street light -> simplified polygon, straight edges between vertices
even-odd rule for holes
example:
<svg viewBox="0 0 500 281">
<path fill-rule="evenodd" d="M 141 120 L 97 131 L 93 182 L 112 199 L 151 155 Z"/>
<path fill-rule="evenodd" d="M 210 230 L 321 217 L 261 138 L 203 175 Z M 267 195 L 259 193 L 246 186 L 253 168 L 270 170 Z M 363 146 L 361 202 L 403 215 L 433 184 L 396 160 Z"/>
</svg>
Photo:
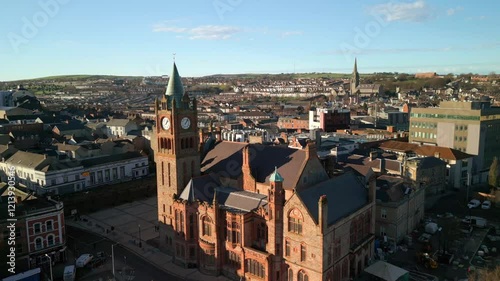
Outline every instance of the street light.
<svg viewBox="0 0 500 281">
<path fill-rule="evenodd" d="M 112 251 L 111 256 L 112 254 L 112 272 L 114 278 L 115 276 L 115 270 L 114 255 L 114 246 L 119 244 L 117 242 L 116 244 L 112 244 L 111 247 Z"/>
<path fill-rule="evenodd" d="M 52 262 L 51 257 L 47 254 L 44 255 L 49 258 L 50 266 L 50 280 L 53 281 L 52 266 Z"/>
<path fill-rule="evenodd" d="M 139 223 L 138 228 L 139 226 L 139 247 L 143 248 L 142 247 L 141 232 L 141 227 Z"/>
</svg>

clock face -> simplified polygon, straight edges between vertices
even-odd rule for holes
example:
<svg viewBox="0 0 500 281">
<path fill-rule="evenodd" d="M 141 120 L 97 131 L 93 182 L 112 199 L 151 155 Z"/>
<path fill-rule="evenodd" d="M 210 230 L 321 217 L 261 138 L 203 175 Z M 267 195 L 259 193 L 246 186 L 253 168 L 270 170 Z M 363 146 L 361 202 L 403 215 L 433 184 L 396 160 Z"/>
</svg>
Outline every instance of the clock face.
<svg viewBox="0 0 500 281">
<path fill-rule="evenodd" d="M 163 119 L 162 117 L 161 124 L 163 129 L 166 130 L 170 129 L 171 125 L 171 124 L 170 120 L 166 117 L 164 117 Z"/>
<path fill-rule="evenodd" d="M 184 129 L 188 129 L 190 127 L 191 123 L 190 119 L 188 117 L 184 117 L 181 121 L 181 127 Z"/>
</svg>

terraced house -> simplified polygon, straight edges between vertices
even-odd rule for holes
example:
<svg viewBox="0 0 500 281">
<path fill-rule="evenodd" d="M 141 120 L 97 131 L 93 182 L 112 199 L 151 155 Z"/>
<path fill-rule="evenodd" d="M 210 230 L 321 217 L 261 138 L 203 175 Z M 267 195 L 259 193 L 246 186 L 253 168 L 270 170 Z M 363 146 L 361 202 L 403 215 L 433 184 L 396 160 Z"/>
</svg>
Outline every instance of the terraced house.
<svg viewBox="0 0 500 281">
<path fill-rule="evenodd" d="M 197 121 L 196 100 L 190 98 L 185 92 L 175 64 L 164 96 L 155 103 L 156 112 L 155 157 L 157 168 L 158 208 L 158 219 L 160 223 L 160 248 L 172 254 L 175 263 L 188 267 L 195 267 L 204 273 L 212 275 L 224 275 L 234 280 L 313 281 L 347 280 L 358 275 L 369 263 L 374 251 L 375 184 L 373 180 L 368 188 L 352 172 L 330 179 L 319 161 L 314 143 L 308 143 L 305 149 L 296 149 L 287 147 L 219 141 L 213 137 L 200 143 Z"/>
</svg>

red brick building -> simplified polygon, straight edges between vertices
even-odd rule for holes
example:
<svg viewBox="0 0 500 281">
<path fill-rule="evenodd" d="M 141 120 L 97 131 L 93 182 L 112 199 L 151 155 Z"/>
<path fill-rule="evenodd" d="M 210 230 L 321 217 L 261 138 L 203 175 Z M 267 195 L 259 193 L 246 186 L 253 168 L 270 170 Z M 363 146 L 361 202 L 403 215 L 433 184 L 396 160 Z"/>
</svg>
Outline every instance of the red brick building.
<svg viewBox="0 0 500 281">
<path fill-rule="evenodd" d="M 308 130 L 309 128 L 309 120 L 308 116 L 302 116 L 300 117 L 296 117 L 292 118 L 288 117 L 280 117 L 278 120 L 277 125 L 279 129 L 296 130 Z"/>
<path fill-rule="evenodd" d="M 48 254 L 51 258 L 53 263 L 62 262 L 66 260 L 65 250 L 66 246 L 64 212 L 63 203 L 51 199 L 39 198 L 16 187 L 15 191 L 16 197 L 16 208 L 15 212 L 17 221 L 15 230 L 16 234 L 15 244 L 16 250 L 16 272 L 20 272 L 39 267 L 44 268 L 48 270 L 48 258 L 44 255 Z M 10 223 L 7 217 L 7 206 L 8 186 L 4 184 L 0 189 L 1 198 L 0 203 L 3 215 L 0 219 L 0 226 L 3 231 L 1 241 L 7 241 L 10 234 L 6 227 Z M 7 249 L 6 243 L 0 243 L 0 252 L 3 254 Z"/>
<path fill-rule="evenodd" d="M 367 188 L 352 172 L 330 179 L 319 161 L 314 144 L 309 142 L 305 149 L 294 149 L 286 147 L 218 141 L 207 151 L 201 151 L 196 128 L 196 100 L 191 100 L 186 96 L 175 65 L 165 96 L 156 105 L 156 141 L 155 158 L 157 162 L 158 210 L 161 248 L 173 255 L 175 263 L 188 267 L 197 267 L 201 272 L 212 275 L 224 275 L 234 280 L 312 281 L 321 280 L 346 280 L 357 275 L 366 267 L 374 252 L 374 214 L 375 185 Z"/>
</svg>

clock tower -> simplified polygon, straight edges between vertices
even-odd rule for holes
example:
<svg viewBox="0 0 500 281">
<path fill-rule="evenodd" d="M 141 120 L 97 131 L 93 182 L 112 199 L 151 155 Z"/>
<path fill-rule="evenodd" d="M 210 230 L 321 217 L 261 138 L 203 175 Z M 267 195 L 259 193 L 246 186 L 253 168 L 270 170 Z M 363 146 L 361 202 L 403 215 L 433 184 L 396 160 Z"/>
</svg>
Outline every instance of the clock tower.
<svg viewBox="0 0 500 281">
<path fill-rule="evenodd" d="M 199 144 L 197 124 L 197 112 L 196 99 L 190 99 L 188 95 L 184 92 L 184 88 L 175 63 L 170 77 L 166 91 L 160 100 L 155 100 L 155 108 L 156 120 L 155 135 L 156 147 L 154 148 L 157 173 L 158 218 L 160 225 L 160 245 L 166 246 L 165 248 L 170 251 L 172 250 L 172 242 L 174 234 L 172 226 L 174 222 L 174 215 L 172 209 L 173 200 L 180 194 L 191 178 L 200 175 L 200 163 Z"/>
</svg>

